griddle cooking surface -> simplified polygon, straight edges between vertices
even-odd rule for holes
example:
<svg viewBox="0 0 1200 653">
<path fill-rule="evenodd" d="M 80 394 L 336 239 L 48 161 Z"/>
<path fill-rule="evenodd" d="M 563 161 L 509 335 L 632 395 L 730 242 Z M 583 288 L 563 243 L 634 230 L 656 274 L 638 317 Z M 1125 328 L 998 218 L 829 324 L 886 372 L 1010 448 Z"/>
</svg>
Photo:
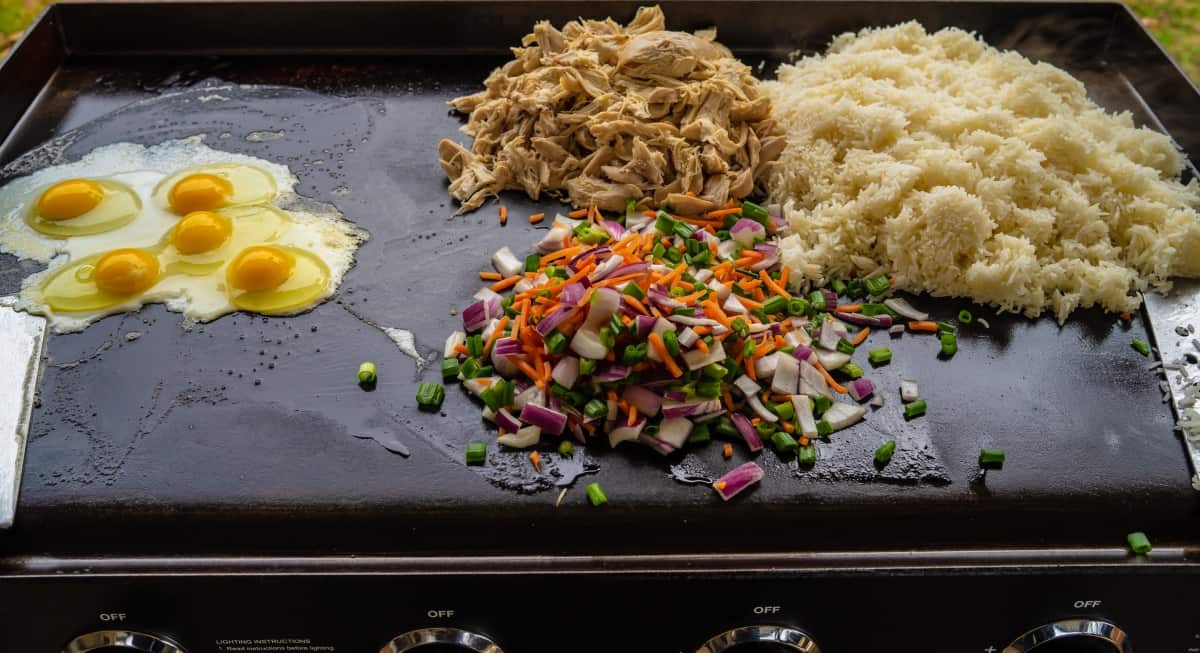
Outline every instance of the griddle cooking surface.
<svg viewBox="0 0 1200 653">
<path fill-rule="evenodd" d="M 1030 321 L 971 306 L 992 328 L 967 327 L 953 361 L 938 361 L 932 339 L 874 333 L 869 342 L 895 351 L 893 365 L 870 372 L 889 400 L 863 424 L 834 436 L 811 472 L 766 452 L 757 458 L 768 472 L 760 487 L 725 506 L 710 488 L 674 481 L 670 475 L 712 477 L 742 460 L 722 461 L 718 442 L 676 461 L 637 447 L 598 448 L 584 459 L 612 501 L 601 511 L 586 505 L 579 482 L 555 509 L 557 475 L 572 468 L 548 454 L 549 475 L 537 476 L 522 453 L 493 454 L 486 468 L 467 468 L 461 461 L 466 441 L 495 437 L 481 423 L 478 406 L 450 385 L 442 414 L 418 413 L 414 399 L 417 382 L 436 379 L 442 340 L 462 323 L 451 311 L 466 306 L 493 251 L 505 244 L 522 256 L 542 233 L 523 217 L 563 207 L 506 193 L 510 225 L 499 228 L 494 205 L 455 219 L 434 147 L 441 137 L 463 138 L 444 101 L 474 89 L 503 56 L 456 55 L 384 57 L 237 57 L 75 56 L 62 65 L 1 152 L 6 162 L 52 137 L 51 143 L 9 165 L 9 177 L 116 142 L 154 143 L 203 133 L 209 146 L 287 164 L 299 178 L 297 193 L 335 206 L 371 234 L 336 298 L 306 315 L 280 320 L 235 314 L 185 332 L 180 317 L 158 306 L 105 319 L 80 334 L 52 337 L 32 431 L 16 529 L 0 545 L 48 549 L 301 550 L 317 546 L 365 551 L 565 551 L 785 549 L 807 542 L 844 546 L 922 543 L 1119 541 L 1129 529 L 1181 533 L 1197 505 L 1169 407 L 1129 339 L 1147 337 L 1143 318 L 1126 327 L 1096 311 L 1079 311 L 1062 330 L 1050 319 Z M 1108 23 L 1090 19 L 1071 26 L 1077 38 L 1051 53 L 1061 18 L 1039 22 L 1001 21 L 986 34 L 995 45 L 1022 48 L 1078 74 L 1103 104 L 1153 122 L 1126 79 L 1093 56 Z M 916 378 L 931 407 L 928 416 L 907 424 L 899 415 L 898 379 Z M 32 266 L 0 255 L 0 294 L 13 291 Z M 1007 449 L 1006 468 L 980 478 L 975 460 L 981 446 Z M 411 330 L 422 362 L 403 354 L 375 325 Z M 894 463 L 881 473 L 870 464 L 871 450 L 893 436 L 901 444 Z M 353 383 L 361 360 L 377 361 L 382 379 L 372 393 Z M 939 319 L 950 319 L 964 303 L 918 298 Z M 947 9 L 942 23 L 973 27 L 986 18 Z M 825 41 L 823 31 L 774 47 L 775 54 Z M 772 5 L 805 26 L 811 17 L 800 8 Z M 549 7 L 522 5 L 530 26 Z M 81 528 L 99 534 L 94 540 L 62 537 Z M 574 11 L 601 18 L 607 12 L 579 5 Z M 685 14 L 667 5 L 668 22 Z M 743 55 L 752 66 L 769 55 Z"/>
</svg>

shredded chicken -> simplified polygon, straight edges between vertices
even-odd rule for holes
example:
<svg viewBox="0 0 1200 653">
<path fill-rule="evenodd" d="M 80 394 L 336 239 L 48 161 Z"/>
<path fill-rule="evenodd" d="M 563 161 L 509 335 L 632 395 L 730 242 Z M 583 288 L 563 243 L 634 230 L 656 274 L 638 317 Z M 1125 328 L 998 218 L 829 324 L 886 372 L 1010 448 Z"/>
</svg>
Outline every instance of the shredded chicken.
<svg viewBox="0 0 1200 653">
<path fill-rule="evenodd" d="M 448 139 L 439 143 L 439 162 L 451 181 L 450 194 L 461 202 L 461 211 L 471 211 L 502 190 L 523 190 L 535 200 L 543 194 L 565 198 L 578 207 L 594 205 L 603 210 L 624 210 L 630 198 L 646 209 L 667 203 L 678 213 L 695 214 L 725 205 L 728 199 L 748 197 L 766 166 L 780 155 L 784 145 L 771 118 L 771 102 L 761 94 L 751 71 L 715 40 L 715 29 L 691 34 L 665 30 L 665 17 L 658 6 L 640 8 L 632 22 L 623 27 L 611 19 L 571 21 L 559 30 L 543 20 L 512 50 L 516 58 L 487 77 L 484 91 L 452 100 L 449 105 L 470 117 L 462 131 L 475 139 L 470 150 Z"/>
</svg>

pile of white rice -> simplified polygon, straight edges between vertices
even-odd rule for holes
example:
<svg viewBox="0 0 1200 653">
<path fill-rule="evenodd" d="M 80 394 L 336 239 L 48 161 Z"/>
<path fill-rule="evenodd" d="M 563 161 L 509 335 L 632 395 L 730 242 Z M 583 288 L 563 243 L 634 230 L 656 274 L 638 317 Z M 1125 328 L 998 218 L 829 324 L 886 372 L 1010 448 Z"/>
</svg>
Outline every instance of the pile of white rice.
<svg viewBox="0 0 1200 653">
<path fill-rule="evenodd" d="M 1134 310 L 1141 302 L 1135 290 L 1168 289 L 1171 276 L 1200 276 L 1200 188 L 1178 182 L 1185 161 L 1167 136 L 1134 127 L 1129 114 L 1109 114 L 1087 98 L 1083 84 L 1058 68 L 993 48 L 963 30 L 946 29 L 930 34 L 914 21 L 895 27 L 845 34 L 835 39 L 826 54 L 779 67 L 778 80 L 763 85 L 789 143 L 767 184 L 773 201 L 782 202 L 793 233 L 782 241 L 783 261 L 798 276 L 815 282 L 882 271 L 896 276 L 898 287 L 943 296 L 966 297 L 1034 317 L 1049 307 L 1061 323 L 1076 308 L 1098 305 L 1113 312 Z"/>
</svg>

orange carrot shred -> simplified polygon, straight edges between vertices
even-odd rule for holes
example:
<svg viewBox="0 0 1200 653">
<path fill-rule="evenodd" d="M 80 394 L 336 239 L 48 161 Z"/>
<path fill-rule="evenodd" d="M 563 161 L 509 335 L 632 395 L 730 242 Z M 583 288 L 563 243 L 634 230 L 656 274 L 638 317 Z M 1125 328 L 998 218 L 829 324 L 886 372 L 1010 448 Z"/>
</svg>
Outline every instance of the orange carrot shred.
<svg viewBox="0 0 1200 653">
<path fill-rule="evenodd" d="M 723 447 L 723 456 L 726 460 L 732 458 L 733 454 L 733 448 L 731 443 L 725 443 Z"/>
<path fill-rule="evenodd" d="M 810 443 L 810 439 L 806 436 L 802 436 L 799 438 L 798 443 L 801 446 L 808 446 Z"/>
<path fill-rule="evenodd" d="M 760 270 L 760 280 L 778 295 L 790 300 L 791 296 L 783 287 L 770 277 L 766 270 Z"/>
<path fill-rule="evenodd" d="M 502 227 L 507 224 L 508 213 L 508 209 L 505 205 L 501 205 L 499 209 L 499 222 Z"/>
<path fill-rule="evenodd" d="M 839 384 L 835 380 L 819 361 L 815 360 L 815 356 L 812 363 L 816 368 L 824 377 L 829 386 L 840 394 L 847 394 L 847 389 Z"/>
<path fill-rule="evenodd" d="M 483 351 L 485 356 L 489 354 L 493 345 L 501 336 L 505 328 L 509 322 L 509 318 L 506 316 L 500 319 L 484 347 Z"/>
<path fill-rule="evenodd" d="M 529 454 L 529 458 L 533 466 L 538 473 L 541 473 L 541 457 L 538 451 L 534 450 Z"/>
<path fill-rule="evenodd" d="M 573 210 L 567 216 L 573 219 L 578 219 L 587 217 L 591 209 L 590 208 L 584 208 Z"/>
<path fill-rule="evenodd" d="M 716 481 L 713 485 L 714 488 L 719 491 L 724 491 L 727 486 L 727 482 L 723 481 Z"/>
<path fill-rule="evenodd" d="M 537 224 L 543 221 L 545 217 L 545 213 L 537 213 L 529 216 L 529 224 Z"/>
<path fill-rule="evenodd" d="M 856 348 L 860 345 L 866 340 L 870 333 L 870 328 L 863 328 L 857 333 L 851 341 L 851 342 Z"/>
<path fill-rule="evenodd" d="M 937 333 L 937 323 L 930 321 L 908 321 L 908 327 L 910 331 L 919 332 L 924 332 Z"/>
<path fill-rule="evenodd" d="M 722 219 L 729 215 L 738 214 L 743 210 L 740 208 L 734 207 L 732 208 L 725 208 L 708 212 L 705 217 L 712 219 Z"/>
<path fill-rule="evenodd" d="M 629 410 L 627 424 L 629 426 L 633 426 L 637 423 L 638 411 L 636 405 L 630 405 Z"/>
<path fill-rule="evenodd" d="M 507 289 L 515 285 L 523 279 L 523 275 L 515 275 L 492 284 L 491 289 L 496 292 L 499 292 Z"/>
<path fill-rule="evenodd" d="M 504 278 L 501 274 L 497 272 L 490 272 L 484 271 L 479 273 L 479 278 L 482 280 L 498 281 Z"/>
<path fill-rule="evenodd" d="M 462 355 L 469 356 L 470 354 L 469 350 L 463 344 L 459 344 L 454 347 L 454 351 Z"/>
<path fill-rule="evenodd" d="M 648 336 L 648 340 L 658 353 L 668 370 L 674 378 L 678 378 L 682 376 L 682 372 L 670 355 L 663 340 L 659 334 L 653 332 Z"/>
<path fill-rule="evenodd" d="M 709 348 L 707 344 L 701 339 L 697 339 L 695 343 L 695 347 L 704 353 L 709 353 Z"/>
<path fill-rule="evenodd" d="M 836 310 L 839 312 L 848 313 L 857 313 L 861 312 L 862 308 L 862 304 L 848 304 L 846 305 L 839 305 Z"/>
</svg>

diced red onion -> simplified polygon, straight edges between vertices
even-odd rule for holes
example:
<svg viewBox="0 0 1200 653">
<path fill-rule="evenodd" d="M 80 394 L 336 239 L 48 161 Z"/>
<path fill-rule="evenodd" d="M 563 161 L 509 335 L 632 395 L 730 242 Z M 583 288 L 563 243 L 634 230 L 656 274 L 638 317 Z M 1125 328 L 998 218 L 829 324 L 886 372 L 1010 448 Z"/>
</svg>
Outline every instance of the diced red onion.
<svg viewBox="0 0 1200 653">
<path fill-rule="evenodd" d="M 560 293 L 559 298 L 560 302 L 566 306 L 576 306 L 584 297 L 587 291 L 587 287 L 582 283 L 578 282 L 574 282 L 563 287 Z"/>
<path fill-rule="evenodd" d="M 812 412 L 812 401 L 808 396 L 802 395 L 792 395 L 792 403 L 797 419 L 801 434 L 812 438 L 818 435 L 815 419 Z"/>
<path fill-rule="evenodd" d="M 664 291 L 661 286 L 654 285 L 649 288 L 647 295 L 649 300 L 660 307 L 679 308 L 684 307 L 684 304 L 670 296 L 668 292 Z"/>
<path fill-rule="evenodd" d="M 689 348 L 699 339 L 699 334 L 689 327 L 690 328 L 685 328 L 678 334 L 677 338 L 679 343 L 682 347 Z"/>
<path fill-rule="evenodd" d="M 891 335 L 898 335 L 903 334 L 904 330 L 904 324 L 896 324 L 891 327 L 888 330 Z"/>
<path fill-rule="evenodd" d="M 669 400 L 663 402 L 662 408 L 663 416 L 669 418 L 686 417 L 713 412 L 721 408 L 720 400 L 709 399 L 687 401 Z"/>
<path fill-rule="evenodd" d="M 750 269 L 754 271 L 758 271 L 770 269 L 774 267 L 779 263 L 779 259 L 778 255 L 771 255 L 757 262 L 750 266 Z"/>
<path fill-rule="evenodd" d="M 623 237 L 626 231 L 626 228 L 617 222 L 609 220 L 603 220 L 602 224 L 614 240 L 618 240 Z"/>
<path fill-rule="evenodd" d="M 830 289 L 826 288 L 820 290 L 826 302 L 826 310 L 831 312 L 835 310 L 838 304 L 838 295 Z"/>
<path fill-rule="evenodd" d="M 632 274 L 640 274 L 646 272 L 649 267 L 649 263 L 641 262 L 621 266 L 607 274 L 605 278 L 616 278 Z"/>
<path fill-rule="evenodd" d="M 547 234 L 538 243 L 536 247 L 539 253 L 545 254 L 559 250 L 563 247 L 562 242 L 564 237 L 568 235 L 571 231 L 570 227 L 560 222 L 556 219 L 554 223 Z"/>
<path fill-rule="evenodd" d="M 490 354 L 490 360 L 496 370 L 501 376 L 510 377 L 518 375 L 520 369 L 510 357 L 522 354 L 521 343 L 511 338 L 500 338 L 495 344 Z"/>
<path fill-rule="evenodd" d="M 722 305 L 724 312 L 734 314 L 745 314 L 748 312 L 744 305 L 739 302 L 734 295 L 729 294 Z"/>
<path fill-rule="evenodd" d="M 669 400 L 679 402 L 687 400 L 687 393 L 683 391 L 669 391 L 664 393 L 664 397 Z"/>
<path fill-rule="evenodd" d="M 447 338 L 444 344 L 443 358 L 455 358 L 460 355 L 457 350 L 457 345 L 465 345 L 466 339 L 466 334 L 462 331 L 452 331 Z"/>
<path fill-rule="evenodd" d="M 520 391 L 514 398 L 514 409 L 522 410 L 526 404 L 531 403 L 541 404 L 544 401 L 541 389 L 535 385 L 531 385 Z"/>
<path fill-rule="evenodd" d="M 757 394 L 761 389 L 758 383 L 745 374 L 741 374 L 734 382 L 735 387 L 744 395 L 748 396 Z"/>
<path fill-rule="evenodd" d="M 769 220 L 772 232 L 777 232 L 787 226 L 787 223 L 785 219 L 778 215 L 769 215 Z"/>
<path fill-rule="evenodd" d="M 676 452 L 677 448 L 666 442 L 655 437 L 642 432 L 638 437 L 639 442 L 654 449 L 660 454 L 666 456 Z"/>
<path fill-rule="evenodd" d="M 766 229 L 759 223 L 748 218 L 741 218 L 731 227 L 730 232 L 731 238 L 743 247 L 751 247 L 756 240 L 761 240 L 766 238 Z"/>
<path fill-rule="evenodd" d="M 782 204 L 778 203 L 772 203 L 767 206 L 768 215 L 776 217 L 782 217 Z"/>
<path fill-rule="evenodd" d="M 591 257 L 595 257 L 598 262 L 606 258 L 611 253 L 611 249 L 605 246 L 591 248 L 575 256 L 569 261 L 568 265 L 574 269 L 577 269 L 580 263 Z"/>
<path fill-rule="evenodd" d="M 822 348 L 816 348 L 814 351 L 819 363 L 828 371 L 832 371 L 841 368 L 851 361 L 851 356 L 842 352 L 833 350 L 829 350 Z"/>
<path fill-rule="evenodd" d="M 847 389 L 850 395 L 857 401 L 861 401 L 871 396 L 875 390 L 875 386 L 873 382 L 865 378 L 860 378 L 854 380 L 847 384 Z"/>
<path fill-rule="evenodd" d="M 573 356 L 565 356 L 554 367 L 551 375 L 553 380 L 568 389 L 571 389 L 577 381 L 580 373 L 579 359 Z"/>
<path fill-rule="evenodd" d="M 806 361 L 812 356 L 813 350 L 807 346 L 802 344 L 794 345 L 793 355 L 797 360 Z"/>
<path fill-rule="evenodd" d="M 631 369 L 623 365 L 613 364 L 609 364 L 598 370 L 593 376 L 594 380 L 602 383 L 619 381 L 628 377 Z"/>
<path fill-rule="evenodd" d="M 462 311 L 462 316 L 464 328 L 467 332 L 475 331 L 481 329 L 492 319 L 499 315 L 501 311 L 499 299 L 492 298 L 485 300 L 481 299 L 474 302 Z"/>
<path fill-rule="evenodd" d="M 747 417 L 739 412 L 734 412 L 729 416 L 751 452 L 757 452 L 763 450 L 763 443 L 759 435 Z"/>
<path fill-rule="evenodd" d="M 913 320 L 923 321 L 928 319 L 928 313 L 921 311 L 913 306 L 903 298 L 895 297 L 884 300 L 883 304 L 903 317 Z"/>
<path fill-rule="evenodd" d="M 622 398 L 637 408 L 640 414 L 650 417 L 657 415 L 660 409 L 662 402 L 662 397 L 655 393 L 641 386 L 635 385 L 630 385 L 625 388 L 622 394 Z"/>
<path fill-rule="evenodd" d="M 668 319 L 679 324 L 690 326 L 706 326 L 711 327 L 720 325 L 720 323 L 712 319 L 681 315 L 672 314 Z"/>
<path fill-rule="evenodd" d="M 624 259 L 621 255 L 613 255 L 595 268 L 587 277 L 593 280 L 600 280 L 610 276 L 612 272 L 621 267 Z"/>
<path fill-rule="evenodd" d="M 548 336 L 567 318 L 570 313 L 571 309 L 564 306 L 560 306 L 553 311 L 539 322 L 535 328 L 540 335 L 544 338 Z"/>
<path fill-rule="evenodd" d="M 829 350 L 835 350 L 841 337 L 833 326 L 828 322 L 823 322 L 819 329 L 818 342 L 819 346 Z"/>
<path fill-rule="evenodd" d="M 620 442 L 637 440 L 646 423 L 646 418 L 639 418 L 633 426 L 629 426 L 625 424 L 609 431 L 608 435 L 609 441 L 611 447 L 616 447 Z"/>
<path fill-rule="evenodd" d="M 515 432 L 521 428 L 521 423 L 505 408 L 501 408 L 497 413 L 495 417 L 495 423 L 501 428 L 511 433 Z"/>
<path fill-rule="evenodd" d="M 801 361 L 800 369 L 801 387 L 800 392 L 809 395 L 822 394 L 828 396 L 830 392 L 825 378 L 813 365 L 806 361 Z M 812 392 L 805 392 L 805 382 L 811 388 Z"/>
<path fill-rule="evenodd" d="M 635 323 L 637 328 L 638 338 L 646 338 L 651 332 L 657 320 L 654 316 L 639 315 L 635 319 Z"/>
<path fill-rule="evenodd" d="M 889 328 L 893 325 L 891 316 L 885 314 L 874 316 L 868 316 L 857 313 L 845 313 L 834 310 L 833 315 L 842 320 L 848 323 L 860 326 L 882 328 Z"/>
<path fill-rule="evenodd" d="M 531 403 L 527 403 L 521 412 L 520 419 L 524 422 L 540 427 L 544 432 L 554 435 L 561 435 L 566 425 L 567 417 L 564 413 Z"/>
<path fill-rule="evenodd" d="M 718 479 L 713 486 L 721 498 L 727 501 L 748 488 L 758 483 L 764 477 L 764 471 L 755 462 L 751 461 L 738 466 Z"/>
</svg>

